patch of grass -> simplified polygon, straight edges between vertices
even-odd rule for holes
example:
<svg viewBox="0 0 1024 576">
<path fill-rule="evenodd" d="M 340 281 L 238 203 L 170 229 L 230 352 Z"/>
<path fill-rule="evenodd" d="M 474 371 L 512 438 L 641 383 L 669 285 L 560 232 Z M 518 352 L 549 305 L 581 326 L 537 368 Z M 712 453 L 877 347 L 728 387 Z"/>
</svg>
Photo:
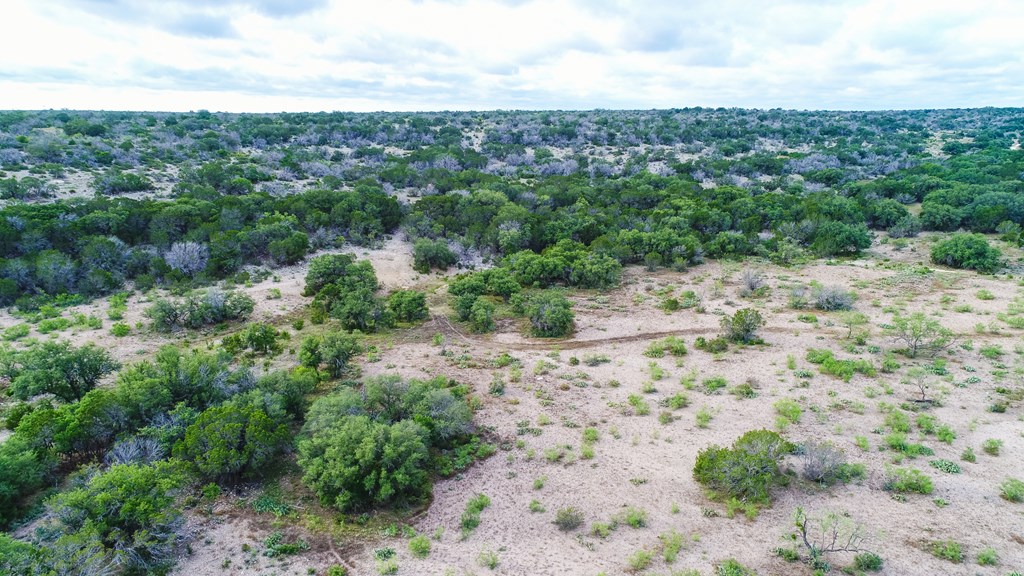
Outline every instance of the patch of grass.
<svg viewBox="0 0 1024 576">
<path fill-rule="evenodd" d="M 979 551 L 976 557 L 977 564 L 983 566 L 993 566 L 998 564 L 999 560 L 997 552 L 992 547 L 987 547 L 980 551 Z"/>
<path fill-rule="evenodd" d="M 716 394 L 721 390 L 727 388 L 728 383 L 724 377 L 720 376 L 714 376 L 703 381 L 702 385 L 704 393 L 709 395 Z"/>
<path fill-rule="evenodd" d="M 546 511 L 546 509 L 543 504 L 539 501 L 535 499 L 532 499 L 529 505 L 530 512 L 535 513 L 542 513 Z"/>
<path fill-rule="evenodd" d="M 646 550 L 638 550 L 627 558 L 627 565 L 630 571 L 637 572 L 641 571 L 649 567 L 653 560 L 653 553 Z"/>
<path fill-rule="evenodd" d="M 646 510 L 637 507 L 629 506 L 620 514 L 619 519 L 621 522 L 634 528 L 638 529 L 646 526 L 648 519 Z"/>
<path fill-rule="evenodd" d="M 924 495 L 930 494 L 933 490 L 933 484 L 931 478 L 917 469 L 911 469 L 897 468 L 888 471 L 884 489 L 898 494 L 911 493 L 916 493 Z"/>
<path fill-rule="evenodd" d="M 495 570 L 499 564 L 499 556 L 493 551 L 485 549 L 481 551 L 478 557 L 478 562 L 480 566 L 485 567 L 491 570 Z"/>
<path fill-rule="evenodd" d="M 794 424 L 799 423 L 802 415 L 802 410 L 799 404 L 795 400 L 785 398 L 777 401 L 772 405 L 778 415 L 785 419 L 790 423 Z"/>
<path fill-rule="evenodd" d="M 1011 502 L 1019 503 L 1024 502 L 1024 481 L 1013 478 L 1007 478 L 1004 482 L 1000 484 L 1000 493 L 1003 498 Z"/>
<path fill-rule="evenodd" d="M 929 462 L 931 466 L 944 472 L 953 474 L 957 474 L 961 473 L 961 469 L 959 465 L 954 462 L 944 459 L 936 459 Z"/>
<path fill-rule="evenodd" d="M 963 548 L 961 544 L 952 540 L 942 541 L 933 542 L 930 547 L 930 551 L 935 557 L 955 563 L 962 563 L 964 559 L 964 555 Z"/>
<path fill-rule="evenodd" d="M 999 456 L 1001 449 L 1004 444 L 1002 440 L 994 439 L 986 439 L 982 444 L 982 448 L 985 453 L 992 456 Z"/>
<path fill-rule="evenodd" d="M 480 493 L 472 498 L 467 502 L 466 508 L 461 517 L 461 527 L 463 540 L 467 537 L 479 526 L 481 519 L 481 512 L 489 506 L 491 502 L 490 498 L 484 494 Z"/>
<path fill-rule="evenodd" d="M 674 563 L 685 542 L 683 535 L 674 530 L 658 536 L 662 543 L 662 551 L 665 562 L 669 564 Z"/>
<path fill-rule="evenodd" d="M 431 548 L 431 543 L 428 537 L 424 535 L 419 535 L 409 539 L 409 550 L 416 558 L 424 558 L 430 555 Z"/>
<path fill-rule="evenodd" d="M 712 411 L 707 407 L 702 407 L 695 413 L 695 422 L 698 428 L 707 429 L 714 416 Z"/>
</svg>

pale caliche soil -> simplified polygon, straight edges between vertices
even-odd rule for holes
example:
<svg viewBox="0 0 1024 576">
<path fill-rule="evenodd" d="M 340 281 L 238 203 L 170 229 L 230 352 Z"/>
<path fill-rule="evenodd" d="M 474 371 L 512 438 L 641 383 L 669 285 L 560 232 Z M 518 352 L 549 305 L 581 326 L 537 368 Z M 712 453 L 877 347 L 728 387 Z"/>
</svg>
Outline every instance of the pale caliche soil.
<svg viewBox="0 0 1024 576">
<path fill-rule="evenodd" d="M 429 287 L 434 318 L 422 327 L 385 336 L 378 361 L 361 363 L 362 374 L 398 373 L 408 377 L 448 376 L 472 385 L 482 403 L 476 422 L 500 448 L 495 455 L 455 477 L 436 482 L 431 506 L 410 521 L 419 534 L 441 534 L 427 559 L 414 559 L 402 537 L 357 540 L 292 527 L 295 522 L 236 511 L 227 503 L 210 517 L 193 516 L 197 535 L 174 573 L 181 575 L 322 573 L 330 564 L 345 564 L 353 575 L 376 574 L 373 548 L 395 548 L 401 575 L 441 574 L 566 575 L 627 574 L 626 558 L 642 548 L 655 553 L 648 575 L 693 568 L 712 575 L 714 564 L 731 556 L 763 575 L 811 574 L 806 565 L 785 563 L 770 551 L 787 543 L 793 511 L 799 506 L 811 513 L 843 512 L 873 535 L 865 547 L 883 556 L 887 575 L 976 574 L 995 576 L 1024 568 L 1024 506 L 1000 499 L 997 485 L 1009 476 L 1024 479 L 1024 423 L 1019 401 L 1002 414 L 987 411 L 1001 397 L 995 387 L 1021 387 L 1024 362 L 1023 334 L 996 319 L 1024 291 L 1015 277 L 984 277 L 962 271 L 920 269 L 928 257 L 927 235 L 900 249 L 878 243 L 862 260 L 788 268 L 747 264 L 764 272 L 771 291 L 766 298 L 744 299 L 737 294 L 743 264 L 714 262 L 684 272 L 627 270 L 620 289 L 576 295 L 576 335 L 566 340 L 527 338 L 520 323 L 503 320 L 494 335 L 473 335 L 444 317 L 449 314 L 435 277 L 421 277 L 411 270 L 408 244 L 396 239 L 379 250 L 353 250 L 358 256 L 370 258 L 384 287 Z M 909 365 L 930 365 L 931 358 L 897 358 L 903 367 L 895 374 L 855 375 L 849 383 L 821 373 L 804 359 L 808 348 L 829 348 L 840 358 L 868 358 L 879 367 L 883 353 L 896 347 L 880 330 L 895 312 L 924 311 L 961 336 L 947 353 L 949 377 L 933 376 L 930 394 L 942 403 L 928 412 L 958 433 L 951 446 L 914 431 L 908 437 L 935 450 L 935 456 L 905 460 L 898 466 L 918 468 L 934 479 L 935 493 L 895 500 L 882 487 L 895 453 L 881 450 L 885 433 L 880 403 L 895 405 L 914 399 L 915 391 L 900 381 Z M 774 492 L 774 503 L 754 520 L 725 518 L 725 506 L 709 500 L 691 475 L 698 451 L 712 444 L 727 445 L 748 430 L 777 426 L 773 403 L 782 398 L 797 400 L 803 409 L 802 419 L 784 432 L 791 441 L 830 440 L 845 450 L 849 461 L 867 465 L 866 480 L 824 489 L 796 478 Z M 838 314 L 789 308 L 790 285 L 813 282 L 847 287 L 859 295 L 854 309 L 871 317 L 868 345 L 850 348 Z M 768 322 L 761 333 L 767 344 L 713 355 L 694 349 L 695 337 L 718 335 L 720 315 L 746 307 L 758 308 Z M 300 295 L 305 269 L 299 265 L 249 289 L 258 303 L 254 319 L 285 323 L 307 301 Z M 286 559 L 260 557 L 263 540 L 276 529 L 308 540 L 311 551 Z M 646 528 L 621 525 L 604 540 L 589 533 L 591 523 L 608 521 L 626 506 L 642 508 L 649 514 Z M 478 529 L 461 540 L 459 518 L 469 498 L 482 492 L 491 498 Z M 720 374 L 732 385 L 750 381 L 759 396 L 743 400 L 726 392 L 708 396 L 699 389 L 700 381 Z M 683 358 L 643 356 L 651 339 L 678 334 L 690 349 Z M 703 297 L 705 311 L 683 310 L 668 315 L 657 307 L 663 295 L 677 295 L 690 289 Z M 926 541 L 948 539 L 963 543 L 967 561 L 954 565 L 929 554 Z M 672 529 L 686 536 L 686 543 L 674 565 L 664 564 L 658 536 Z M 557 509 L 571 505 L 583 510 L 585 525 L 574 532 L 560 532 L 552 522 Z M 673 422 L 659 423 L 659 400 L 682 391 L 691 405 L 673 412 Z M 510 368 L 496 368 L 490 361 L 506 351 L 521 362 L 521 380 L 512 382 Z M 600 430 L 592 459 L 581 459 L 581 433 L 588 425 Z M 1000 556 L 998 567 L 977 566 L 976 554 L 990 545 Z M 633 415 L 626 398 L 635 393 L 652 406 L 650 415 Z M 936 457 L 960 463 L 962 474 L 947 474 L 928 465 Z M 1000 456 L 985 455 L 980 444 L 991 437 L 1004 441 Z M 494 572 L 477 562 L 482 550 L 495 551 L 500 561 Z M 989 360 L 978 353 L 983 345 L 1000 345 L 1004 355 Z M 569 363 L 595 354 L 611 360 L 594 367 Z M 504 396 L 487 393 L 496 373 L 506 382 Z M 705 408 L 714 415 L 707 429 L 696 426 L 696 413 Z M 561 462 L 548 463 L 544 452 L 569 445 Z M 961 462 L 960 455 L 969 446 L 977 453 L 977 463 Z M 447 357 L 429 339 L 438 332 L 444 335 Z M 687 391 L 679 380 L 693 373 L 699 388 Z M 814 377 L 802 379 L 786 366 L 791 356 L 797 370 L 808 370 Z M 334 519 L 333 513 L 312 506 L 301 512 Z M 831 555 L 836 568 L 850 563 L 852 554 Z M 855 435 L 868 438 L 868 452 L 854 445 Z M 651 363 L 665 371 L 663 379 L 652 381 Z M 530 501 L 538 500 L 547 511 L 530 513 Z M 281 290 L 281 299 L 266 299 L 272 287 Z M 800 461 L 791 457 L 786 465 L 799 473 Z M 817 324 L 797 320 L 800 315 L 815 315 Z M 981 289 L 993 293 L 991 301 L 977 298 Z M 133 340 L 128 350 L 145 345 L 145 337 Z M 294 362 L 287 354 L 274 362 Z"/>
</svg>

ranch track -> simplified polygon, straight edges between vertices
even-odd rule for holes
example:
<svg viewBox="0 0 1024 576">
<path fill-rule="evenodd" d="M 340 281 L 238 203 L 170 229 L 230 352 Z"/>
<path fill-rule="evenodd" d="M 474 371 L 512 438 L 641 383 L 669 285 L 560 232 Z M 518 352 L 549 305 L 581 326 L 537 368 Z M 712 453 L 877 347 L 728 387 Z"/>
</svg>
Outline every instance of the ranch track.
<svg viewBox="0 0 1024 576">
<path fill-rule="evenodd" d="M 458 340 L 467 343 L 494 349 L 529 351 L 564 350 L 575 350 L 596 347 L 611 344 L 619 344 L 658 339 L 671 336 L 689 336 L 717 334 L 721 331 L 716 328 L 690 328 L 664 331 L 646 332 L 624 336 L 583 340 L 563 339 L 538 339 L 522 342 L 495 342 L 485 335 L 465 334 L 452 324 L 445 315 L 433 315 L 432 323 L 438 331 L 453 341 Z M 759 331 L 779 334 L 792 333 L 795 328 L 779 327 L 764 327 Z"/>
</svg>

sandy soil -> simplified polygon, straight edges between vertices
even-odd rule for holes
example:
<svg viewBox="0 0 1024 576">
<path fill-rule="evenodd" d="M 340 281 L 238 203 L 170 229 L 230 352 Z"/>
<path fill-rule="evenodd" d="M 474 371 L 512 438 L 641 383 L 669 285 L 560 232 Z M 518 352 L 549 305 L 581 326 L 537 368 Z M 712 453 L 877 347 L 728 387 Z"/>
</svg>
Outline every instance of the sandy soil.
<svg viewBox="0 0 1024 576">
<path fill-rule="evenodd" d="M 655 553 L 646 575 L 693 568 L 710 575 L 716 562 L 732 556 L 763 575 L 811 574 L 806 565 L 786 563 L 770 551 L 786 544 L 793 512 L 799 505 L 812 514 L 837 511 L 864 525 L 871 537 L 866 546 L 886 559 L 882 575 L 953 574 L 996 576 L 1024 568 L 1024 506 L 1001 500 L 997 485 L 1009 476 L 1024 478 L 1024 422 L 1019 401 L 1002 414 L 987 411 L 1000 397 L 995 387 L 1024 387 L 1023 335 L 996 318 L 1024 293 L 1016 277 L 984 277 L 960 271 L 925 269 L 930 238 L 924 235 L 902 247 L 879 243 L 861 260 L 787 268 L 749 263 L 764 273 L 771 292 L 764 298 L 746 299 L 738 296 L 742 264 L 715 261 L 684 272 L 627 270 L 618 290 L 576 294 L 576 335 L 566 340 L 528 338 L 517 321 L 503 320 L 495 334 L 474 336 L 445 318 L 444 299 L 432 298 L 434 319 L 420 327 L 387 335 L 378 361 L 361 363 L 362 374 L 398 373 L 411 378 L 442 374 L 472 385 L 482 403 L 476 421 L 501 448 L 495 455 L 456 477 L 436 482 L 430 507 L 409 521 L 418 533 L 438 536 L 427 559 L 414 559 L 404 538 L 332 539 L 289 527 L 312 544 L 310 551 L 283 561 L 241 551 L 244 543 L 255 551 L 271 532 L 292 526 L 225 510 L 192 518 L 198 535 L 175 573 L 184 575 L 320 573 L 340 559 L 356 575 L 377 573 L 373 548 L 394 547 L 402 575 L 492 573 L 478 562 L 482 550 L 493 551 L 499 559 L 495 575 L 615 575 L 628 573 L 627 558 L 640 549 Z M 897 346 L 880 329 L 897 312 L 923 311 L 960 335 L 958 345 L 947 351 L 949 377 L 932 377 L 930 394 L 942 402 L 928 412 L 955 430 L 958 438 L 948 445 L 914 431 L 909 437 L 935 450 L 935 456 L 902 461 L 898 466 L 918 468 L 934 479 L 935 492 L 898 501 L 881 487 L 896 453 L 883 450 L 883 405 L 912 401 L 915 391 L 900 381 L 909 366 L 931 364 L 931 358 L 897 358 L 903 367 L 895 374 L 855 375 L 849 383 L 824 374 L 804 359 L 808 348 L 828 348 L 841 358 L 867 358 L 878 366 L 884 353 Z M 794 477 L 788 487 L 774 490 L 774 503 L 754 520 L 726 518 L 724 505 L 709 500 L 691 475 L 698 451 L 712 444 L 727 445 L 747 430 L 777 426 L 773 403 L 784 397 L 798 401 L 804 416 L 784 432 L 791 441 L 830 440 L 845 450 L 850 461 L 867 465 L 867 479 L 826 489 Z M 850 288 L 857 296 L 855 309 L 870 317 L 867 345 L 851 347 L 838 314 L 789 308 L 790 286 L 813 282 Z M 712 355 L 693 348 L 695 337 L 718 335 L 720 316 L 749 306 L 765 316 L 764 345 Z M 300 295 L 304 268 L 299 265 L 248 289 L 257 301 L 256 318 L 280 321 L 304 302 Z M 371 261 L 386 288 L 433 285 L 438 281 L 411 271 L 408 244 L 397 238 L 378 250 L 353 250 Z M 608 521 L 629 505 L 647 511 L 646 527 L 619 526 L 605 539 L 590 534 L 591 523 Z M 459 520 L 469 497 L 487 493 L 493 504 L 482 512 L 482 525 L 462 540 Z M 651 339 L 678 334 L 690 348 L 686 357 L 649 358 L 643 355 Z M 699 382 L 720 375 L 733 385 L 749 381 L 758 397 L 744 400 L 728 393 L 704 395 Z M 657 307 L 662 297 L 692 290 L 703 297 L 704 312 L 689 309 L 667 314 Z M 967 559 L 954 565 L 930 555 L 927 542 L 950 539 L 963 543 Z M 673 529 L 686 536 L 684 548 L 671 566 L 661 560 L 659 536 Z M 552 522 L 557 509 L 579 507 L 586 519 L 581 529 L 562 533 Z M 684 392 L 691 402 L 661 422 L 659 400 Z M 521 379 L 513 382 L 511 368 L 497 369 L 489 362 L 505 351 L 521 362 Z M 582 458 L 582 428 L 598 429 L 593 458 Z M 999 553 L 999 566 L 977 566 L 975 555 L 989 545 Z M 962 474 L 947 474 L 928 465 L 936 457 L 960 463 Z M 635 393 L 650 403 L 650 415 L 634 415 L 626 399 Z M 985 455 L 980 444 L 990 438 L 1004 441 L 1000 456 Z M 487 393 L 496 373 L 507 382 L 502 396 Z M 1000 345 L 1003 355 L 990 360 L 979 353 L 983 345 Z M 447 357 L 428 342 L 437 331 L 445 335 Z M 560 461 L 548 462 L 544 451 L 567 447 Z M 714 415 L 707 428 L 696 425 L 700 409 Z M 977 455 L 977 463 L 961 462 L 960 454 L 970 446 Z M 835 567 L 850 563 L 850 553 L 830 556 Z M 588 367 L 588 356 L 607 356 L 608 362 Z M 856 447 L 855 435 L 868 438 L 869 451 Z M 683 378 L 696 379 L 698 389 L 685 390 Z M 546 511 L 530 513 L 531 500 L 539 501 Z M 791 457 L 785 465 L 799 473 L 800 461 Z M 281 299 L 266 299 L 272 287 L 281 290 Z M 145 337 L 132 340 L 132 348 L 146 346 Z M 652 364 L 665 374 L 655 381 Z M 978 298 L 980 290 L 991 292 L 992 299 Z M 334 519 L 330 511 L 307 510 Z"/>
</svg>

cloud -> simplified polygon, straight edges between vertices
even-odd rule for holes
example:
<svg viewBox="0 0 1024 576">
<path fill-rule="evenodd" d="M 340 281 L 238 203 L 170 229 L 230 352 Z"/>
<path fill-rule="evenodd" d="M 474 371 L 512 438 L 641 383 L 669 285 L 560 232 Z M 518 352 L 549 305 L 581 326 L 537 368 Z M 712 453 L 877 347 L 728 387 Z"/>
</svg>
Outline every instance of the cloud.
<svg viewBox="0 0 1024 576">
<path fill-rule="evenodd" d="M 166 0 L 160 3 L 125 0 L 9 0 L 4 13 L 19 25 L 0 38 L 0 51 L 20 55 L 1 68 L 0 109 L 44 94 L 38 105 L 79 108 L 85 94 L 115 98 L 106 108 L 138 106 L 128 95 L 189 108 L 231 107 L 233 93 L 240 107 L 282 110 L 291 102 L 306 109 L 368 109 L 579 108 L 717 106 L 867 109 L 871 108 L 1024 105 L 1024 2 L 996 0 L 980 5 L 951 0 L 786 0 L 761 4 L 740 0 L 633 0 L 377 0 L 368 3 L 339 0 Z M 62 39 L 60 43 L 39 43 L 39 37 Z"/>
</svg>

